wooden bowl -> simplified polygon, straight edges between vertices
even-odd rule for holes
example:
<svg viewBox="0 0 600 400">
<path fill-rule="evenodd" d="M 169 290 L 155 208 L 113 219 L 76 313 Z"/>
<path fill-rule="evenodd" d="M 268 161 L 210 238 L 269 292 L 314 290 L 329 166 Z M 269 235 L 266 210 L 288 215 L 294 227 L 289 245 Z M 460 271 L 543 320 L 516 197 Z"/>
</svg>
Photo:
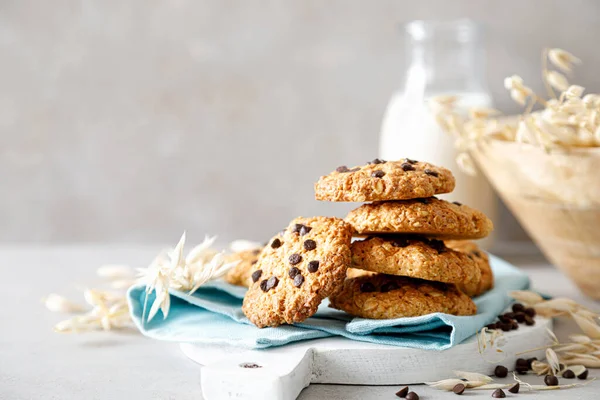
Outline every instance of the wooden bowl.
<svg viewBox="0 0 600 400">
<path fill-rule="evenodd" d="M 574 281 L 584 294 L 600 301 L 600 148 L 581 148 L 546 151 L 540 148 L 526 144 L 496 140 L 479 141 L 471 153 L 496 190 L 548 259 Z"/>
</svg>

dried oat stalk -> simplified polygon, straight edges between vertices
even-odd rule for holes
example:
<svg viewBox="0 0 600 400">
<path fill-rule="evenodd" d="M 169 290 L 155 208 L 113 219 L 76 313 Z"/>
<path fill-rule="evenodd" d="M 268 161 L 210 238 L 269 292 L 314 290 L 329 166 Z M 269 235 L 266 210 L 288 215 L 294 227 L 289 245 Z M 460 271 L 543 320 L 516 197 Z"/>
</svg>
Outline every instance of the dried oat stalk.
<svg viewBox="0 0 600 400">
<path fill-rule="evenodd" d="M 474 164 L 469 154 L 479 140 L 488 140 L 492 139 L 525 143 L 540 147 L 547 151 L 557 148 L 584 147 L 600 147 L 600 94 L 588 94 L 584 96 L 584 88 L 577 85 L 571 85 L 564 73 L 570 73 L 574 64 L 579 64 L 580 60 L 568 52 L 560 49 L 546 49 L 543 53 L 542 77 L 550 99 L 545 99 L 526 86 L 522 78 L 516 75 L 505 78 L 504 85 L 513 100 L 526 108 L 512 123 L 494 117 L 499 115 L 498 111 L 485 108 L 477 108 L 469 110 L 468 115 L 464 117 L 456 108 L 456 96 L 443 96 L 432 99 L 431 108 L 439 124 L 443 129 L 456 137 L 456 145 L 459 151 L 457 163 L 468 174 L 475 174 Z M 532 111 L 537 105 L 542 108 Z"/>
</svg>

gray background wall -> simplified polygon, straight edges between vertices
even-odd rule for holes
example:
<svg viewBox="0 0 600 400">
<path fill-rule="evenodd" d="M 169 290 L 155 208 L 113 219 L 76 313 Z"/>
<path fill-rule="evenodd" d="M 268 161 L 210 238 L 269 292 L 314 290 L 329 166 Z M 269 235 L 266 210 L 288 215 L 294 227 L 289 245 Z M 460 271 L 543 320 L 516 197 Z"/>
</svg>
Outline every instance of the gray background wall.
<svg viewBox="0 0 600 400">
<path fill-rule="evenodd" d="M 567 48 L 585 61 L 577 71 L 577 81 L 590 89 L 600 90 L 598 39 L 600 35 L 600 1 L 562 1 L 356 1 L 231 1 L 215 0 L 47 1 L 3 0 L 0 6 L 0 241 L 67 242 L 175 242 L 184 228 L 197 242 L 204 233 L 220 234 L 222 238 L 266 238 L 296 215 L 330 214 L 342 216 L 349 206 L 315 202 L 311 187 L 316 178 L 341 164 L 359 163 L 376 156 L 379 126 L 388 98 L 400 83 L 403 52 L 398 23 L 414 19 L 472 18 L 487 24 L 488 76 L 497 106 L 505 112 L 517 111 L 502 86 L 502 78 L 516 72 L 540 89 L 539 54 L 544 46 Z M 505 238 L 522 238 L 513 222 L 499 221 Z"/>
</svg>

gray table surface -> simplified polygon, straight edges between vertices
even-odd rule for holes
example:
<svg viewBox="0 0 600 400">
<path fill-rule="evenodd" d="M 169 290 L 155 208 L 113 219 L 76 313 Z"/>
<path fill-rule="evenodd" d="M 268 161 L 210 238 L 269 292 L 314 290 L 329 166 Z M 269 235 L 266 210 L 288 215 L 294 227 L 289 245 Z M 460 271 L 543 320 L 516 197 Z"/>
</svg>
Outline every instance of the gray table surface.
<svg viewBox="0 0 600 400">
<path fill-rule="evenodd" d="M 52 332 L 52 326 L 63 317 L 46 310 L 40 299 L 48 293 L 55 292 L 80 300 L 82 295 L 77 290 L 77 285 L 92 287 L 99 282 L 95 275 L 95 268 L 106 263 L 123 263 L 135 266 L 146 266 L 159 249 L 154 247 L 104 247 L 100 246 L 72 247 L 0 246 L 0 322 L 0 399 L 195 399 L 201 399 L 200 375 L 201 367 L 184 357 L 177 344 L 154 341 L 143 337 L 135 332 L 119 333 L 94 333 L 75 335 L 61 335 Z M 555 296 L 570 297 L 596 310 L 600 309 L 600 304 L 583 297 L 569 280 L 541 260 L 512 260 L 523 267 L 533 280 L 535 288 Z M 381 386 L 311 385 L 302 392 L 298 399 L 394 399 L 398 386 Z M 600 380 L 583 387 L 561 391 L 549 391 L 526 394 L 527 399 L 600 399 Z M 435 390 L 420 385 L 411 387 L 424 399 L 455 399 L 455 394 Z M 560 338 L 574 330 L 569 322 L 558 320 L 555 326 Z M 468 392 L 468 398 L 490 398 L 490 392 Z M 525 380 L 538 383 L 539 378 L 527 376 Z M 594 370 L 589 376 L 600 377 L 600 371 Z"/>
</svg>

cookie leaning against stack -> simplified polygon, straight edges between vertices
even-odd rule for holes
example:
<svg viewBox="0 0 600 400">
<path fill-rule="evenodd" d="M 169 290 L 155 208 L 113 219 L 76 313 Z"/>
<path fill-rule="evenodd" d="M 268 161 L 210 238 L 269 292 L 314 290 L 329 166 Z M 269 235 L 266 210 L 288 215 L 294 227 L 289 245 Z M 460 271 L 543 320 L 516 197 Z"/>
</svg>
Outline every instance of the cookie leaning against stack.
<svg viewBox="0 0 600 400">
<path fill-rule="evenodd" d="M 454 189 L 455 179 L 449 170 L 427 163 L 408 159 L 387 162 L 377 159 L 367 165 L 352 168 L 340 167 L 329 175 L 321 177 L 315 185 L 316 199 L 331 201 L 373 201 L 350 212 L 345 220 L 354 227 L 355 234 L 369 237 L 352 243 L 352 273 L 344 282 L 342 289 L 330 297 L 331 306 L 357 316 L 376 319 L 414 316 L 437 312 L 465 315 L 476 314 L 476 308 L 469 296 L 478 295 L 492 287 L 493 279 L 487 258 L 472 242 L 464 244 L 461 240 L 484 238 L 493 228 L 491 221 L 482 213 L 467 206 L 438 199 L 433 195 L 447 193 Z M 371 271 L 362 275 L 354 269 Z M 442 240 L 454 240 L 446 245 Z"/>
</svg>

